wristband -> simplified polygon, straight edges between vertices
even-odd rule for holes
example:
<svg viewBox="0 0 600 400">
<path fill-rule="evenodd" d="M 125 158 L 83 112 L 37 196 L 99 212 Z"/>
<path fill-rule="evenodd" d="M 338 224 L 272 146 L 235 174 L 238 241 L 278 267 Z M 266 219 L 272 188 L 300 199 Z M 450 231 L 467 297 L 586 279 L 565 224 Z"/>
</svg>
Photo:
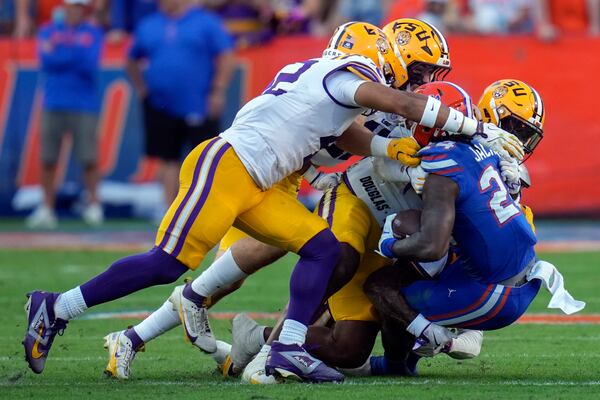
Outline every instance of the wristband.
<svg viewBox="0 0 600 400">
<path fill-rule="evenodd" d="M 413 334 L 415 337 L 419 337 L 431 322 L 425 318 L 422 314 L 419 314 L 408 326 L 406 329 L 409 333 Z"/>
<path fill-rule="evenodd" d="M 436 122 L 437 118 L 441 105 L 441 101 L 432 97 L 428 97 L 428 99 L 421 119 L 419 123 L 420 125 L 431 128 L 435 127 Z"/>
<path fill-rule="evenodd" d="M 370 145 L 371 155 L 381 157 L 388 157 L 388 147 L 391 140 L 377 135 L 374 135 L 371 141 Z"/>
<path fill-rule="evenodd" d="M 442 130 L 452 133 L 461 133 L 459 131 L 463 125 L 465 118 L 464 114 L 459 111 L 455 109 L 450 107 L 449 112 L 448 118 L 446 122 L 442 128 Z"/>
<path fill-rule="evenodd" d="M 466 117 L 464 120 L 463 126 L 460 133 L 464 135 L 473 136 L 477 130 L 479 122 L 475 119 Z"/>
</svg>

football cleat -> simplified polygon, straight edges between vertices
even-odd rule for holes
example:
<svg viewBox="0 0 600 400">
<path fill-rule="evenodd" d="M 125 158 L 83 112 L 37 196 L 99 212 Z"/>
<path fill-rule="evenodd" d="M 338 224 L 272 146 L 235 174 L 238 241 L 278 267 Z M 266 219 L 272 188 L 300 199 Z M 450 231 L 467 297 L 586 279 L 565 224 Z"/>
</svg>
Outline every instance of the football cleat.
<svg viewBox="0 0 600 400">
<path fill-rule="evenodd" d="M 260 350 L 263 343 L 261 343 L 262 330 L 260 325 L 246 314 L 242 313 L 235 316 L 232 322 L 232 335 L 233 339 L 231 351 L 231 360 L 233 364 L 233 371 L 237 373 L 245 368 L 252 359 Z"/>
<path fill-rule="evenodd" d="M 184 286 L 177 286 L 173 291 L 169 299 L 175 309 L 178 313 L 184 330 L 186 340 L 188 340 L 202 351 L 208 353 L 213 353 L 217 351 L 217 346 L 215 337 L 211 329 L 207 313 L 207 309 L 196 304 L 183 296 L 183 290 Z"/>
<path fill-rule="evenodd" d="M 316 383 L 333 382 L 343 382 L 345 378 L 343 374 L 336 370 L 327 366 L 321 361 L 313 357 L 301 346 L 297 344 L 284 344 L 275 340 L 272 345 L 268 357 L 267 357 L 265 370 L 267 375 L 274 375 L 276 379 L 287 380 L 294 380 L 304 382 Z"/>
<path fill-rule="evenodd" d="M 455 359 L 469 359 L 479 356 L 483 342 L 483 331 L 463 329 L 454 329 L 457 336 L 446 346 L 442 350 L 442 352 Z"/>
<path fill-rule="evenodd" d="M 62 335 L 67 325 L 68 321 L 56 318 L 54 311 L 54 305 L 60 293 L 52 293 L 40 291 L 35 291 L 27 294 L 28 300 L 25 306 L 25 310 L 28 317 L 28 324 L 24 339 L 22 343 L 25 351 L 25 358 L 29 366 L 34 373 L 39 374 L 43 372 L 48 355 L 56 335 Z"/>
<path fill-rule="evenodd" d="M 104 372 L 107 376 L 122 379 L 128 379 L 131 374 L 131 365 L 138 351 L 144 351 L 144 345 L 140 346 L 139 349 L 134 349 L 131 340 L 124 334 L 125 330 L 121 331 L 108 334 L 104 338 L 104 348 L 108 350 L 109 356 L 109 360 Z"/>
<path fill-rule="evenodd" d="M 269 352 L 270 346 L 265 346 L 265 348 L 259 352 L 253 360 L 249 362 L 247 366 L 244 368 L 241 379 L 243 383 L 258 384 L 274 384 L 278 383 L 278 382 L 273 375 L 267 375 L 265 369 L 266 362 Z"/>
</svg>

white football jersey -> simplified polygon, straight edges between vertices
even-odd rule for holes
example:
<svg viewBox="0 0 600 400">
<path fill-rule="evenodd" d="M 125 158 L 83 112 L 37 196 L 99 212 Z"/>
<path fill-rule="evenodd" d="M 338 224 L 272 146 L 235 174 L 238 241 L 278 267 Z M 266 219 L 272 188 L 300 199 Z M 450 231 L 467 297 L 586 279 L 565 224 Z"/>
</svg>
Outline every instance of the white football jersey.
<svg viewBox="0 0 600 400">
<path fill-rule="evenodd" d="M 365 111 L 354 102 L 354 95 L 359 86 L 367 80 L 386 84 L 381 70 L 370 60 L 361 56 L 346 56 L 335 59 L 327 58 L 314 59 L 288 65 L 281 70 L 263 94 L 250 101 L 238 112 L 231 127 L 224 132 L 220 136 L 230 143 L 252 177 L 262 189 L 268 189 L 279 181 L 303 166 L 304 160 L 311 156 L 341 135 L 351 124 L 357 116 Z"/>
<path fill-rule="evenodd" d="M 421 209 L 421 200 L 411 187 L 410 182 L 404 183 L 387 182 L 376 174 L 373 163 L 373 157 L 367 157 L 354 164 L 346 171 L 344 179 L 346 183 L 357 197 L 367 205 L 378 222 L 382 227 L 386 217 L 390 214 L 409 209 Z M 364 126 L 376 134 L 383 137 L 412 137 L 410 122 L 398 115 L 380 112 L 376 112 L 367 117 Z"/>
</svg>

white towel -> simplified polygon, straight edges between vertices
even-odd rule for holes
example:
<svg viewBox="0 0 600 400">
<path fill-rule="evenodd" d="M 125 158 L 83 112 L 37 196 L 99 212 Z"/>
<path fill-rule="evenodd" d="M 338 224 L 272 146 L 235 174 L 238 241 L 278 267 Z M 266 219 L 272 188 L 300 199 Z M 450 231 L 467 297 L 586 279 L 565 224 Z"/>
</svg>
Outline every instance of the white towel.
<svg viewBox="0 0 600 400">
<path fill-rule="evenodd" d="M 582 310 L 585 307 L 586 303 L 582 301 L 575 300 L 568 291 L 564 288 L 564 280 L 562 275 L 554 265 L 545 261 L 539 260 L 533 267 L 527 276 L 527 280 L 540 279 L 552 296 L 547 308 L 559 309 L 568 315 L 575 313 Z"/>
</svg>

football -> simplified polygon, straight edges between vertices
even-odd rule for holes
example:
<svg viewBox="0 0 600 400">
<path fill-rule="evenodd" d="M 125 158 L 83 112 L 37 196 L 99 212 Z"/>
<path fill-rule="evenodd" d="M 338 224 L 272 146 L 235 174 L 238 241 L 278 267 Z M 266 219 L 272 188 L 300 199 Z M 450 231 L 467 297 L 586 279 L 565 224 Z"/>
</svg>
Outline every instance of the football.
<svg viewBox="0 0 600 400">
<path fill-rule="evenodd" d="M 420 226 L 421 210 L 413 209 L 398 212 L 392 224 L 392 228 L 394 235 L 398 238 L 404 238 L 417 232 L 420 230 Z"/>
</svg>

